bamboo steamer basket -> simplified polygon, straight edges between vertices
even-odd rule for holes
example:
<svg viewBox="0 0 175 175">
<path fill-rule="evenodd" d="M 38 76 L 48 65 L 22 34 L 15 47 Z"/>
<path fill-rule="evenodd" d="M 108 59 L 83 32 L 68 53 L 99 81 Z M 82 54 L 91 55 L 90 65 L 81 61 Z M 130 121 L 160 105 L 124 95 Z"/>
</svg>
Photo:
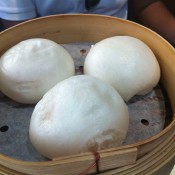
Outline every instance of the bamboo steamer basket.
<svg viewBox="0 0 175 175">
<path fill-rule="evenodd" d="M 165 89 L 168 96 L 173 114 L 175 111 L 175 54 L 174 48 L 164 39 L 154 32 L 144 27 L 133 22 L 121 19 L 99 15 L 53 15 L 55 16 L 45 17 L 28 21 L 0 33 L 0 56 L 10 47 L 25 39 L 38 37 L 50 39 L 58 43 L 92 42 L 97 42 L 105 38 L 117 35 L 129 35 L 140 39 L 146 43 L 150 47 L 157 57 L 161 70 L 161 83 Z M 158 134 L 148 139 L 132 144 L 123 146 L 116 148 L 99 151 L 100 158 L 98 161 L 99 174 L 107 175 L 120 174 L 126 175 L 135 174 L 153 174 L 168 162 L 175 157 L 175 121 L 173 115 L 171 122 Z M 82 154 L 58 158 L 52 161 L 40 162 L 30 162 L 18 160 L 0 154 L 0 174 L 9 175 L 25 175 L 27 174 L 36 175 L 40 174 L 45 175 L 74 175 L 81 174 L 86 169 L 94 163 L 95 159 L 93 153 L 86 153 Z M 97 167 L 93 167 L 87 174 L 96 174 Z"/>
</svg>

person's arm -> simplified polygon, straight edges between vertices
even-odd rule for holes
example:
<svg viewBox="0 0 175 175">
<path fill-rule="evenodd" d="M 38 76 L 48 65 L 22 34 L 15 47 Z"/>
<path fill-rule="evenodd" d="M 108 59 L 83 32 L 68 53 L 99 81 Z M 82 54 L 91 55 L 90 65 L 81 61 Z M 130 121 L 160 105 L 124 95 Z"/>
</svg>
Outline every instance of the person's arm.
<svg viewBox="0 0 175 175">
<path fill-rule="evenodd" d="M 13 26 L 18 24 L 22 22 L 25 22 L 23 21 L 12 21 L 1 19 L 3 27 L 3 29 L 6 29 Z"/>
<path fill-rule="evenodd" d="M 166 7 L 163 3 L 162 1 L 155 1 L 144 7 L 145 6 L 141 6 L 135 5 L 135 12 L 137 15 L 138 20 L 139 18 L 140 23 L 146 26 L 155 31 L 161 35 L 166 39 L 172 44 L 175 46 L 175 18 Z M 133 0 L 133 3 L 139 3 L 139 1 Z M 141 0 L 143 1 L 145 0 Z"/>
</svg>

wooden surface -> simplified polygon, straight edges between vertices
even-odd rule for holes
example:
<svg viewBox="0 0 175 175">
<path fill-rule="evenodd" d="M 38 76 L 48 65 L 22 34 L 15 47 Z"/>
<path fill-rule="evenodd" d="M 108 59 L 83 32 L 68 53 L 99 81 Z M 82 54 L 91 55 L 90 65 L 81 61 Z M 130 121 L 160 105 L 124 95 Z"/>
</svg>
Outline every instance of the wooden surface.
<svg viewBox="0 0 175 175">
<path fill-rule="evenodd" d="M 154 52 L 159 62 L 161 69 L 161 81 L 168 95 L 171 105 L 174 114 L 175 108 L 175 83 L 174 79 L 175 75 L 175 55 L 174 48 L 157 34 L 146 28 L 134 23 L 112 17 L 104 17 L 97 15 L 59 15 L 30 21 L 7 30 L 0 34 L 0 43 L 4 43 L 0 47 L 0 55 L 8 49 L 8 48 L 22 40 L 35 37 L 47 38 L 55 41 L 59 43 L 84 42 L 96 42 L 108 37 L 116 35 L 129 35 L 143 40 Z M 109 168 L 115 168 L 119 165 L 121 166 L 126 164 L 121 164 L 121 159 L 116 159 L 116 157 L 124 156 L 127 152 L 129 161 L 127 164 L 134 163 L 135 157 L 137 153 L 137 159 L 135 164 L 125 166 L 108 172 L 105 174 L 150 174 L 165 164 L 169 160 L 175 157 L 175 144 L 174 140 L 175 134 L 175 121 L 173 120 L 162 132 L 146 140 L 133 144 L 120 147 L 114 150 L 100 152 L 100 155 L 106 155 L 100 159 L 101 163 L 104 161 L 103 165 L 101 165 L 101 169 L 104 170 Z M 73 157 L 70 157 L 65 159 L 38 163 L 19 161 L 0 155 L 0 166 L 1 172 L 6 171 L 6 174 L 20 174 L 20 172 L 31 174 L 61 174 L 59 175 L 68 174 L 73 175 L 86 169 L 93 162 L 94 157 L 88 153 L 81 157 L 80 155 L 74 158 L 75 162 L 71 162 Z M 113 161 L 115 163 L 110 167 L 110 166 Z M 19 171 L 19 172 L 15 172 L 14 170 Z"/>
</svg>

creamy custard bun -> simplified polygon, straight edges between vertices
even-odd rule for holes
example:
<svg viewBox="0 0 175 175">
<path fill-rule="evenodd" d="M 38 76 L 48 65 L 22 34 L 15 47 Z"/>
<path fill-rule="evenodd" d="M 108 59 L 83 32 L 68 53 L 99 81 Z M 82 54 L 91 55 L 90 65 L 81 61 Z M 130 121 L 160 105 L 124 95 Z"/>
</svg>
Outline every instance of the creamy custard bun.
<svg viewBox="0 0 175 175">
<path fill-rule="evenodd" d="M 1 86 L 0 88 L 3 93 L 12 99 L 20 103 L 33 104 L 37 103 L 47 91 L 60 81 L 61 81 L 75 74 L 75 68 L 74 64 L 73 59 L 69 53 L 60 45 L 52 41 L 47 39 L 37 38 L 29 39 L 21 42 L 12 47 L 8 50 L 1 56 L 0 63 L 0 78 Z"/>
<path fill-rule="evenodd" d="M 91 76 L 85 75 L 77 75 L 58 83 L 55 87 L 48 91 L 36 106 L 32 115 L 29 129 L 30 139 L 35 148 L 43 155 L 52 159 L 58 157 L 71 155 L 90 151 L 91 152 L 95 152 L 102 149 L 111 148 L 122 145 L 128 131 L 129 117 L 127 106 L 116 90 L 111 86 L 101 80 Z"/>
<path fill-rule="evenodd" d="M 135 95 L 144 95 L 152 90 L 156 86 L 159 81 L 160 77 L 160 69 L 159 64 L 154 54 L 150 48 L 142 41 L 134 37 L 128 36 L 113 36 L 115 37 L 110 37 L 98 42 L 92 47 L 85 60 L 84 69 L 85 74 L 91 75 L 97 77 L 113 86 L 119 93 L 123 98 L 126 102 L 130 99 Z"/>
</svg>

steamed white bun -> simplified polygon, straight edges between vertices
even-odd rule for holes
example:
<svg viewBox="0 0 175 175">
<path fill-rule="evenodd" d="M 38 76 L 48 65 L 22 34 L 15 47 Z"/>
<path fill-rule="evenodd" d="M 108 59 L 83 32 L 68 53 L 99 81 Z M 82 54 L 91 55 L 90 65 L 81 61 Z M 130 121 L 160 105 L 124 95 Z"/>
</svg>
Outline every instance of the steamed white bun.
<svg viewBox="0 0 175 175">
<path fill-rule="evenodd" d="M 48 39 L 35 38 L 33 39 L 29 39 L 21 42 L 17 44 L 8 50 L 2 55 L 0 65 L 0 86 L 1 91 L 9 97 L 18 102 L 30 104 L 37 103 L 47 91 L 51 88 L 57 83 L 71 76 L 75 73 L 74 63 L 72 58 L 68 52 L 60 45 Z"/>
<path fill-rule="evenodd" d="M 160 70 L 158 62 L 155 56 L 152 51 L 145 43 L 140 40 L 133 37 L 127 36 L 117 36 L 105 39 L 99 42 L 92 47 L 85 60 L 84 69 L 85 74 L 97 77 L 113 86 L 119 93 L 126 102 L 135 95 L 143 95 L 147 93 L 154 88 L 157 84 L 160 78 Z"/>
<path fill-rule="evenodd" d="M 29 129 L 30 139 L 35 148 L 43 155 L 50 158 L 55 158 L 61 156 L 65 156 L 90 151 L 95 151 L 106 148 L 120 146 L 125 138 L 128 128 L 129 119 L 126 105 L 120 95 L 109 85 L 100 80 L 90 76 L 84 75 L 77 75 L 79 76 L 74 76 L 59 83 L 53 88 L 46 93 L 36 106 L 32 115 Z"/>
</svg>

